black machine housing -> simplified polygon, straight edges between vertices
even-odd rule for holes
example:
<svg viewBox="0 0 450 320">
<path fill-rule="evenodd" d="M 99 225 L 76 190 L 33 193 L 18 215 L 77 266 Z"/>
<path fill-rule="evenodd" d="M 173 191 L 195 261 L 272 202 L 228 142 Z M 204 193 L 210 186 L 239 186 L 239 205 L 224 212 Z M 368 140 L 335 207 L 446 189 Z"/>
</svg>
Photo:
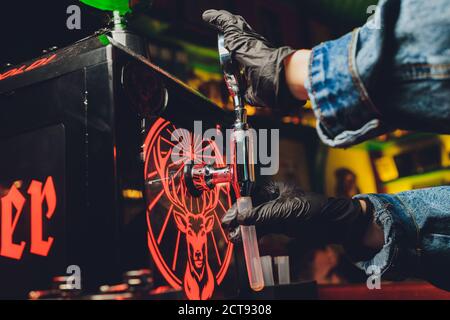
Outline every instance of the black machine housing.
<svg viewBox="0 0 450 320">
<path fill-rule="evenodd" d="M 72 265 L 80 266 L 84 290 L 95 290 L 102 284 L 118 281 L 124 271 L 151 265 L 146 239 L 145 200 L 141 198 L 130 199 L 124 190 L 144 191 L 142 143 L 151 118 L 158 115 L 183 128 L 190 129 L 194 119 L 201 119 L 206 126 L 214 127 L 219 124 L 226 128 L 232 125 L 232 115 L 227 113 L 159 68 L 101 34 L 87 38 L 71 46 L 51 53 L 9 71 L 4 69 L 0 83 L 0 198 L 5 197 L 14 185 L 25 200 L 23 208 L 14 208 L 12 216 L 17 218 L 12 237 L 14 244 L 23 244 L 23 254 L 18 260 L 0 255 L 0 297 L 24 297 L 32 289 L 48 287 L 53 276 L 67 273 L 67 268 Z M 31 245 L 32 213 L 29 187 L 33 180 L 44 184 L 51 176 L 56 192 L 56 207 L 51 217 L 45 216 L 49 209 L 48 198 L 42 198 L 42 240 L 54 239 L 47 256 L 37 255 L 30 250 Z M 50 60 L 32 69 L 28 66 L 46 59 Z"/>
</svg>

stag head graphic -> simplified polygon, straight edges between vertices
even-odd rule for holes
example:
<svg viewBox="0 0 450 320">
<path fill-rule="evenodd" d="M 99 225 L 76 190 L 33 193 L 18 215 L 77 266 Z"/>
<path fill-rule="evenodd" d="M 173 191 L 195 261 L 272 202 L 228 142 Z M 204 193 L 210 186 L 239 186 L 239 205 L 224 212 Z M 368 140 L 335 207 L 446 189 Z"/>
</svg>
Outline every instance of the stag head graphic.
<svg viewBox="0 0 450 320">
<path fill-rule="evenodd" d="M 181 174 L 172 175 L 168 166 L 172 154 L 172 150 L 165 153 L 161 151 L 160 141 L 156 145 L 157 150 L 154 154 L 154 163 L 159 176 L 164 177 L 161 181 L 167 199 L 174 205 L 173 215 L 177 229 L 185 235 L 188 260 L 186 266 L 183 283 L 184 291 L 189 299 L 208 299 L 212 296 L 215 286 L 215 278 L 211 269 L 208 258 L 208 234 L 212 232 L 214 225 L 214 211 L 219 200 L 219 193 L 217 188 L 207 192 L 203 192 L 199 199 L 195 213 L 192 207 L 188 206 L 186 199 L 186 195 L 188 191 L 184 182 L 184 176 Z"/>
</svg>

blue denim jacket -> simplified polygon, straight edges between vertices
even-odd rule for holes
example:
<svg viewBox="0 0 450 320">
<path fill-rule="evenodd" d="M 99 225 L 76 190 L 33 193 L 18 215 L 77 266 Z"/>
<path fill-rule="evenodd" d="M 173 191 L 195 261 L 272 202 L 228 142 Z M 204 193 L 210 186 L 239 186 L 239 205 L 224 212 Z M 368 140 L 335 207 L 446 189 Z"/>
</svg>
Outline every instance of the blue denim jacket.
<svg viewBox="0 0 450 320">
<path fill-rule="evenodd" d="M 347 147 L 397 128 L 443 133 L 450 133 L 450 9 L 449 0 L 380 0 L 374 20 L 337 40 L 323 43 L 313 48 L 310 64 L 309 78 L 306 85 L 317 120 L 317 131 L 322 141 L 332 147 Z M 397 195 L 360 195 L 374 204 L 376 221 L 383 227 L 385 234 L 385 247 L 369 261 L 360 262 L 359 266 L 366 269 L 372 265 L 380 267 L 385 276 L 397 277 L 420 276 L 440 286 L 450 290 L 450 187 L 440 187 L 401 193 Z"/>
<path fill-rule="evenodd" d="M 448 0 L 380 0 L 374 23 L 369 23 L 337 40 L 323 43 L 313 48 L 310 63 L 309 78 L 306 84 L 317 120 L 317 131 L 324 144 L 334 147 L 346 147 L 386 132 L 393 128 L 398 128 L 443 133 L 450 133 L 450 6 Z"/>
<path fill-rule="evenodd" d="M 368 199 L 374 206 L 375 221 L 383 228 L 385 241 L 384 247 L 368 261 L 361 261 L 356 264 L 361 268 L 367 270 L 373 265 L 380 269 L 383 279 L 400 279 L 408 277 L 418 277 L 426 279 L 438 286 L 450 291 L 450 186 L 439 187 L 402 192 L 396 195 L 378 194 L 360 195 L 355 198 Z"/>
</svg>

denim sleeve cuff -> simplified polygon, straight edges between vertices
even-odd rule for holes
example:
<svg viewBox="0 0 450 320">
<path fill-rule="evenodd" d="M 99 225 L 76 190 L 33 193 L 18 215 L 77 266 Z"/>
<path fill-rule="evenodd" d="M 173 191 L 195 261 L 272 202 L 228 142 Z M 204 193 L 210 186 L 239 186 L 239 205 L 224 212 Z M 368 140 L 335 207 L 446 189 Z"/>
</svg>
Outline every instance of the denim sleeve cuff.
<svg viewBox="0 0 450 320">
<path fill-rule="evenodd" d="M 384 279 L 397 280 L 415 276 L 419 273 L 419 262 L 421 254 L 421 250 L 416 245 L 418 242 L 418 229 L 413 217 L 407 213 L 402 202 L 396 196 L 390 195 L 359 195 L 354 198 L 368 200 L 373 204 L 375 222 L 383 229 L 384 235 L 384 244 L 383 248 L 368 260 L 356 262 L 356 265 L 367 273 L 370 270 L 379 270 Z"/>
<path fill-rule="evenodd" d="M 387 132 L 387 128 L 382 124 L 380 114 L 370 98 L 358 72 L 356 58 L 359 30 L 358 28 L 352 33 L 348 34 L 337 40 L 323 43 L 313 48 L 310 61 L 309 76 L 305 84 L 317 119 L 317 127 L 318 135 L 324 143 L 332 147 L 346 147 Z"/>
</svg>

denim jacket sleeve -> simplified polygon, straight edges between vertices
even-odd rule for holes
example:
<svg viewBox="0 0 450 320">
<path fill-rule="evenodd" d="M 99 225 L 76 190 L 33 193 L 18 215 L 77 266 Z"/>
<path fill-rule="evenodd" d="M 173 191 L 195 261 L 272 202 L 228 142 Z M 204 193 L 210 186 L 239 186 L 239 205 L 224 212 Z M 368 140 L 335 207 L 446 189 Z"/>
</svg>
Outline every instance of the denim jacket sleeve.
<svg viewBox="0 0 450 320">
<path fill-rule="evenodd" d="M 375 268 L 380 270 L 382 279 L 399 279 L 409 277 L 417 277 L 425 279 L 446 290 L 450 290 L 450 186 L 432 188 L 409 191 L 394 195 L 380 194 L 359 195 L 355 198 L 368 200 L 373 204 L 375 221 L 383 228 L 385 243 L 382 249 L 367 261 L 361 261 L 356 264 L 365 271 Z"/>
<path fill-rule="evenodd" d="M 311 56 L 309 75 L 306 85 L 317 120 L 317 131 L 323 142 L 331 147 L 346 147 L 371 138 L 395 128 L 443 133 L 450 133 L 450 7 L 447 0 L 380 0 L 374 19 L 363 26 L 337 40 L 323 43 L 313 48 Z"/>
</svg>

